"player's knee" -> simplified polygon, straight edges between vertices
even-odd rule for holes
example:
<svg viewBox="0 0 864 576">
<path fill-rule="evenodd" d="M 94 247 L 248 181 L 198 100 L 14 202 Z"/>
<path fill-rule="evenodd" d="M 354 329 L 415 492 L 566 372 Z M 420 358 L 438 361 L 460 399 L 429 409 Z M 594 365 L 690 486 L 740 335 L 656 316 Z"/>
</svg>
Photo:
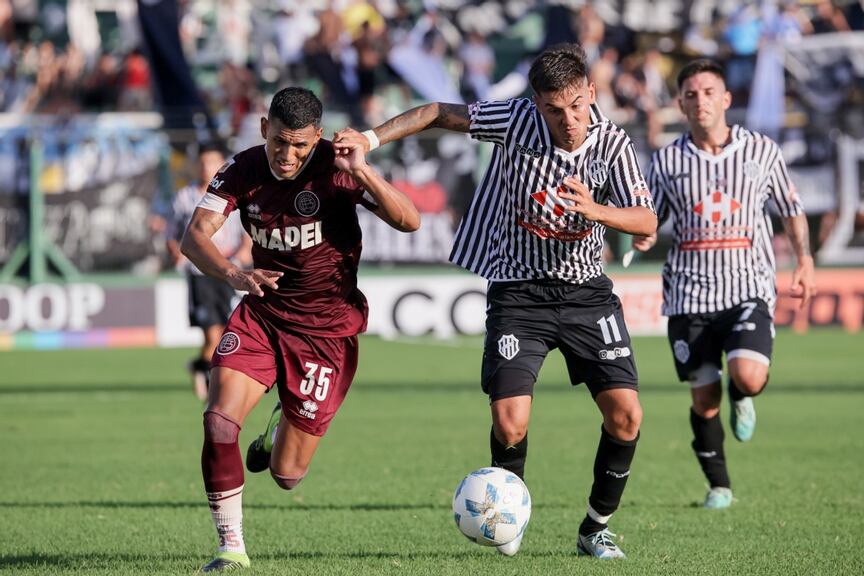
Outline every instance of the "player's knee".
<svg viewBox="0 0 864 576">
<path fill-rule="evenodd" d="M 279 474 L 271 469 L 271 476 L 276 484 L 281 488 L 289 491 L 294 489 L 302 480 L 305 476 L 305 470 L 300 474 L 295 473 L 288 475 Z"/>
<path fill-rule="evenodd" d="M 514 446 L 523 440 L 527 433 L 527 423 L 523 423 L 508 419 L 505 419 L 494 423 L 494 433 L 498 441 L 505 446 Z"/>
<path fill-rule="evenodd" d="M 203 419 L 205 440 L 214 443 L 232 443 L 237 442 L 240 430 L 239 424 L 225 415 L 215 411 L 205 411 Z"/>
<path fill-rule="evenodd" d="M 636 403 L 631 405 L 614 410 L 604 424 L 609 434 L 618 439 L 628 441 L 634 439 L 638 434 L 641 425 L 643 413 L 640 405 Z"/>
<path fill-rule="evenodd" d="M 746 396 L 756 396 L 762 391 L 767 383 L 768 375 L 767 368 L 759 365 L 742 368 L 738 368 L 730 371 L 730 373 L 735 385 L 742 394 Z"/>
</svg>

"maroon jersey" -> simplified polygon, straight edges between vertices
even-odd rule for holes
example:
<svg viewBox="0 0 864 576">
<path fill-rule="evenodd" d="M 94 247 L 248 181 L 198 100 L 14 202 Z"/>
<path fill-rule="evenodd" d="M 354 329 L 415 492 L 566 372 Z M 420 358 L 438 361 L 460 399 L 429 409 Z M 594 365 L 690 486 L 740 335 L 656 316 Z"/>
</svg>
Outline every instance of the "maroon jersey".
<svg viewBox="0 0 864 576">
<path fill-rule="evenodd" d="M 209 184 L 208 192 L 200 206 L 228 215 L 233 210 L 240 210 L 243 227 L 253 240 L 252 256 L 255 268 L 282 272 L 277 289 L 263 288 L 264 296 L 246 295 L 245 304 L 275 326 L 303 333 L 332 337 L 354 335 L 365 330 L 368 309 L 365 298 L 357 287 L 357 272 L 361 249 L 361 232 L 356 213 L 356 204 L 360 203 L 372 210 L 376 206 L 363 197 L 364 189 L 349 175 L 335 168 L 332 142 L 321 139 L 304 166 L 294 179 L 279 180 L 272 174 L 263 145 L 251 148 L 237 154 L 222 167 Z"/>
</svg>

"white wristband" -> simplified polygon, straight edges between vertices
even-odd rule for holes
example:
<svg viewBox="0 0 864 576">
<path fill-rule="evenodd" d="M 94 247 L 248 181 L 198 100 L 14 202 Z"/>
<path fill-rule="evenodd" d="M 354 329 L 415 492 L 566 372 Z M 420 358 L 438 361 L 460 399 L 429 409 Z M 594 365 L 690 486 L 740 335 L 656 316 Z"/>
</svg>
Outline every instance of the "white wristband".
<svg viewBox="0 0 864 576">
<path fill-rule="evenodd" d="M 367 139 L 370 145 L 369 152 L 379 147 L 380 143 L 379 139 L 373 130 L 370 129 L 363 132 L 362 133 Z"/>
</svg>

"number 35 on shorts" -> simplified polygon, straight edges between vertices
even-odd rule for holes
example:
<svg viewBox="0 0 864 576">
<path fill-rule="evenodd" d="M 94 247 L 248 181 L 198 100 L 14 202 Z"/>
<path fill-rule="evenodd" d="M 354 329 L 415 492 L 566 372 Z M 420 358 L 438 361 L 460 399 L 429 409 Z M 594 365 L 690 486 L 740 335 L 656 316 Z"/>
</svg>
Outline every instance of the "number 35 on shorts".
<svg viewBox="0 0 864 576">
<path fill-rule="evenodd" d="M 321 402 L 326 399 L 331 381 L 330 377 L 334 369 L 311 362 L 305 362 L 306 373 L 300 385 L 299 389 L 301 394 L 314 397 L 315 400 Z"/>
</svg>

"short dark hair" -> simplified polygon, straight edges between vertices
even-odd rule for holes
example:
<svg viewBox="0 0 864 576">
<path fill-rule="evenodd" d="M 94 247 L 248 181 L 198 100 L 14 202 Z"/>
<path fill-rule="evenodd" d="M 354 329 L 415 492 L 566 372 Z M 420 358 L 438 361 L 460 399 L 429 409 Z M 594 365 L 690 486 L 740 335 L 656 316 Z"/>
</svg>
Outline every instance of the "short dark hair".
<svg viewBox="0 0 864 576">
<path fill-rule="evenodd" d="M 529 82 L 535 93 L 556 92 L 581 83 L 587 81 L 588 73 L 588 67 L 585 52 L 578 44 L 569 43 L 553 45 L 545 50 L 533 61 L 529 73 Z"/>
<path fill-rule="evenodd" d="M 691 77 L 704 72 L 710 73 L 715 75 L 725 82 L 725 70 L 723 66 L 714 60 L 703 58 L 692 61 L 684 66 L 677 76 L 677 84 L 679 92 L 685 81 Z"/>
<path fill-rule="evenodd" d="M 216 152 L 220 154 L 224 157 L 227 157 L 228 153 L 226 148 L 221 141 L 214 140 L 206 140 L 199 143 L 197 153 L 199 158 L 206 153 L 212 152 Z"/>
<path fill-rule="evenodd" d="M 306 126 L 313 125 L 320 128 L 323 109 L 322 103 L 314 93 L 308 89 L 297 87 L 288 87 L 279 91 L 273 96 L 268 113 L 268 119 L 277 119 L 289 129 L 294 130 L 305 128 Z"/>
</svg>

